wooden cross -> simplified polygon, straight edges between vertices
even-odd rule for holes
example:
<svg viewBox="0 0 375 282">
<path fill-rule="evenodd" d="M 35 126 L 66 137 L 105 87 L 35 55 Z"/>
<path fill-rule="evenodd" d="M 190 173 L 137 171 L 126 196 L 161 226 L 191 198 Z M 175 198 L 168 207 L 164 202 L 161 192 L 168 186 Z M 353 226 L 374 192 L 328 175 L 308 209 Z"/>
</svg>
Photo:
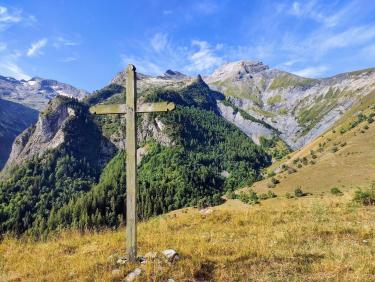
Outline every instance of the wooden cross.
<svg viewBox="0 0 375 282">
<path fill-rule="evenodd" d="M 134 262 L 137 258 L 137 231 L 136 198 L 138 182 L 137 179 L 137 138 L 136 117 L 136 113 L 165 112 L 173 110 L 175 107 L 174 103 L 161 102 L 157 103 L 145 103 L 137 107 L 137 101 L 136 74 L 134 65 L 129 64 L 127 70 L 127 81 L 126 96 L 124 95 L 126 104 L 120 104 L 98 105 L 90 108 L 91 113 L 100 115 L 109 114 L 126 114 L 126 150 L 127 154 L 126 161 L 126 206 L 127 210 L 126 215 L 126 253 L 128 260 Z"/>
</svg>

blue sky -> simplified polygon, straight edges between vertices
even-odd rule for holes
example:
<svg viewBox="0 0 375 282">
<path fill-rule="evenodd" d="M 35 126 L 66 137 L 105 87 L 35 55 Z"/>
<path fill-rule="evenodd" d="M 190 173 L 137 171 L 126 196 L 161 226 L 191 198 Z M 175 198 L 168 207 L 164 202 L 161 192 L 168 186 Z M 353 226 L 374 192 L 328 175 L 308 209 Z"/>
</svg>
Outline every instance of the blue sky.
<svg viewBox="0 0 375 282">
<path fill-rule="evenodd" d="M 189 1 L 172 0 L 126 1 L 40 0 L 0 1 L 0 75 L 27 79 L 34 76 L 56 79 L 92 91 L 105 86 L 115 74 L 129 63 L 135 64 L 140 72 L 148 74 L 160 74 L 169 68 L 192 75 L 207 74 L 224 62 L 238 60 L 259 60 L 271 66 L 309 77 L 323 77 L 347 71 L 375 66 L 375 0 L 343 1 L 320 1 L 316 0 L 296 1 L 215 1 L 211 0 Z"/>
</svg>

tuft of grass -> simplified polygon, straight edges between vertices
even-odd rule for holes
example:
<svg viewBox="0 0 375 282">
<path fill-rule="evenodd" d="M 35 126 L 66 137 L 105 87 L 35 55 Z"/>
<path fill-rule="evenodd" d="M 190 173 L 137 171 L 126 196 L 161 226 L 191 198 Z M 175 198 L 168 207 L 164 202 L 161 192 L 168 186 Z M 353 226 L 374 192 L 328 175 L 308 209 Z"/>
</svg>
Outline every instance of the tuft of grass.
<svg viewBox="0 0 375 282">
<path fill-rule="evenodd" d="M 330 192 L 332 193 L 330 194 L 337 195 L 343 195 L 342 191 L 338 188 L 337 187 L 332 187 L 334 188 L 331 188 Z"/>
</svg>

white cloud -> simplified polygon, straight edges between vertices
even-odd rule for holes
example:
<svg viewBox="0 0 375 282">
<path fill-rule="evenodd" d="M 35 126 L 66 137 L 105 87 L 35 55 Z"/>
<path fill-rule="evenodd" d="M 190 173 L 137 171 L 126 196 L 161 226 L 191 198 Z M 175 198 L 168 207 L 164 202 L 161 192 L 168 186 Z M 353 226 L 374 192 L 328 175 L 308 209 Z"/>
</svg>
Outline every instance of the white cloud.
<svg viewBox="0 0 375 282">
<path fill-rule="evenodd" d="M 20 10 L 14 10 L 10 11 L 7 7 L 1 6 L 0 7 L 0 30 L 4 30 L 5 29 L 11 25 L 15 23 L 17 23 L 21 21 L 22 19 L 21 15 L 22 11 Z"/>
<path fill-rule="evenodd" d="M 293 2 L 290 7 L 284 6 L 282 7 L 285 12 L 286 10 L 289 14 L 299 18 L 307 18 L 331 28 L 337 26 L 341 20 L 342 21 L 346 19 L 346 14 L 354 10 L 355 9 L 355 5 L 351 2 L 339 10 L 335 7 L 332 9 L 329 8 L 328 2 L 322 5 L 315 0 L 310 0 L 301 2 L 297 1 Z M 333 9 L 333 13 L 328 13 Z"/>
<path fill-rule="evenodd" d="M 46 46 L 47 42 L 47 39 L 45 38 L 43 39 L 42 39 L 33 43 L 32 43 L 31 47 L 27 50 L 27 56 L 31 57 L 34 56 L 41 54 L 41 49 Z"/>
<path fill-rule="evenodd" d="M 13 54 L 9 54 L 1 56 L 0 61 L 0 74 L 7 76 L 13 77 L 17 79 L 20 79 L 29 80 L 31 77 L 27 74 L 22 69 L 18 64 L 18 59 L 21 55 L 19 53 L 15 53 Z"/>
<path fill-rule="evenodd" d="M 329 68 L 326 66 L 322 65 L 320 66 L 312 67 L 308 67 L 300 70 L 294 71 L 292 71 L 292 73 L 304 77 L 311 77 L 315 78 L 319 77 L 324 74 Z"/>
<path fill-rule="evenodd" d="M 150 43 L 152 47 L 156 52 L 160 52 L 161 51 L 167 46 L 168 42 L 168 38 L 167 34 L 163 33 L 156 33 L 151 40 Z"/>
<path fill-rule="evenodd" d="M 192 40 L 192 46 L 198 47 L 198 50 L 192 53 L 189 57 L 190 64 L 185 69 L 189 72 L 205 72 L 211 70 L 215 67 L 223 63 L 223 59 L 215 54 L 215 50 L 222 48 L 220 44 L 215 47 L 211 47 L 207 41 Z"/>
<path fill-rule="evenodd" d="M 122 55 L 121 58 L 124 65 L 126 66 L 129 64 L 134 64 L 136 67 L 138 72 L 145 74 L 151 74 L 155 75 L 158 74 L 162 74 L 163 72 L 162 68 L 157 64 L 151 61 L 146 58 L 137 58 L 133 56 L 130 56 Z"/>
<path fill-rule="evenodd" d="M 332 49 L 348 47 L 354 45 L 359 45 L 367 42 L 370 40 L 375 38 L 375 26 L 360 26 L 358 27 L 354 27 L 340 33 L 335 34 L 331 36 L 320 42 L 316 42 L 317 45 L 319 45 L 322 51 L 327 51 Z"/>
</svg>

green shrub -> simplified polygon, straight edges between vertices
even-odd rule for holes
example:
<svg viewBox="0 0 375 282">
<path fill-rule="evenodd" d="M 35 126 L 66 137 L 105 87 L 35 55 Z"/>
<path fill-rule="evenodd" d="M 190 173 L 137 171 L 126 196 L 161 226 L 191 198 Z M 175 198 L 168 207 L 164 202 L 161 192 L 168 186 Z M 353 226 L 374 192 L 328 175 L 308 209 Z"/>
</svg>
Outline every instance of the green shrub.
<svg viewBox="0 0 375 282">
<path fill-rule="evenodd" d="M 334 187 L 332 188 L 331 188 L 330 192 L 332 193 L 330 194 L 337 195 L 342 195 L 343 194 L 341 190 L 339 188 L 335 187 Z"/>
<path fill-rule="evenodd" d="M 243 192 L 243 191 L 240 193 L 238 198 L 243 202 L 247 204 L 253 205 L 259 203 L 259 198 L 256 192 L 250 190 L 247 192 Z"/>
<path fill-rule="evenodd" d="M 353 201 L 359 203 L 363 205 L 375 205 L 375 182 L 371 187 L 363 190 L 361 189 L 356 190 L 354 196 Z"/>
<path fill-rule="evenodd" d="M 331 153 L 336 153 L 338 150 L 339 149 L 335 146 L 333 146 L 331 150 L 333 152 Z"/>
<path fill-rule="evenodd" d="M 236 199 L 236 195 L 234 191 L 227 191 L 225 195 L 227 199 Z"/>
<path fill-rule="evenodd" d="M 300 186 L 298 187 L 296 187 L 295 191 L 294 189 L 294 193 L 295 197 L 301 197 L 306 196 L 306 195 L 305 191 L 304 193 Z"/>
<path fill-rule="evenodd" d="M 272 177 L 276 175 L 277 174 L 273 171 L 272 171 L 268 173 L 268 177 Z"/>
</svg>

